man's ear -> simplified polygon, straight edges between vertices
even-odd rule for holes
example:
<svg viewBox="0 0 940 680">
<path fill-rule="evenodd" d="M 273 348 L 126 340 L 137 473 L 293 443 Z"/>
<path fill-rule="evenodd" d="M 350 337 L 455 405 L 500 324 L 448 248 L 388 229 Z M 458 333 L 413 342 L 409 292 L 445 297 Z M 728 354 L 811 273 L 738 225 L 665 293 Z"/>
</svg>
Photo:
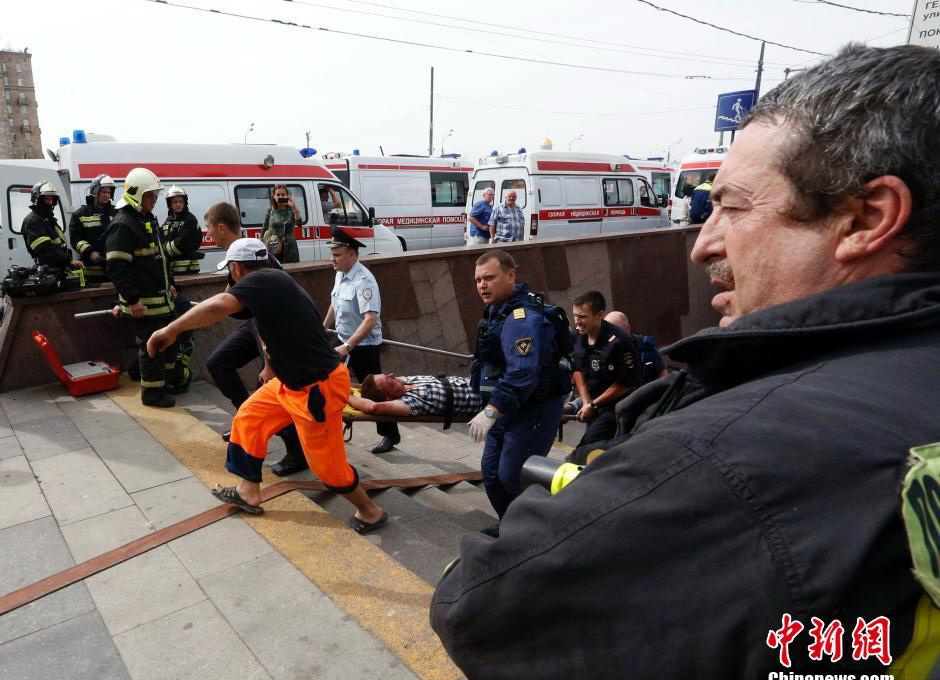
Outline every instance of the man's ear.
<svg viewBox="0 0 940 680">
<path fill-rule="evenodd" d="M 909 221 L 912 205 L 912 196 L 909 188 L 899 177 L 886 175 L 871 180 L 863 186 L 863 196 L 848 199 L 838 219 L 842 221 L 840 239 L 835 252 L 836 261 L 846 263 L 881 252 L 894 243 L 898 234 Z"/>
</svg>

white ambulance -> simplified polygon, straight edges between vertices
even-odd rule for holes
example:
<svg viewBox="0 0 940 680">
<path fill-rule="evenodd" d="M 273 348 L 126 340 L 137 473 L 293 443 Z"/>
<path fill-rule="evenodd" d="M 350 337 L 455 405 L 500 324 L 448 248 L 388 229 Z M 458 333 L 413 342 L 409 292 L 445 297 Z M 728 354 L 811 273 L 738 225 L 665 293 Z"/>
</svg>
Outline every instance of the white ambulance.
<svg viewBox="0 0 940 680">
<path fill-rule="evenodd" d="M 0 280 L 5 276 L 8 268 L 13 265 L 32 266 L 33 260 L 26 250 L 25 243 L 21 233 L 21 224 L 30 211 L 32 185 L 41 181 L 52 183 L 66 201 L 60 201 L 55 213 L 57 219 L 64 232 L 67 224 L 67 212 L 68 204 L 67 195 L 57 172 L 57 167 L 50 161 L 39 159 L 11 160 L 2 159 L 0 163 Z"/>
<path fill-rule="evenodd" d="M 631 161 L 622 156 L 579 152 L 546 151 L 526 152 L 520 149 L 520 153 L 485 157 L 478 161 L 471 183 L 471 194 L 467 206 L 467 213 L 487 189 L 495 189 L 495 205 L 502 203 L 505 193 L 511 189 L 517 192 L 517 204 L 527 216 L 523 239 L 617 232 L 668 226 L 668 216 L 657 203 L 652 186 Z"/>
<path fill-rule="evenodd" d="M 666 161 L 662 158 L 651 158 L 641 159 L 625 156 L 635 167 L 638 173 L 643 175 L 651 185 L 656 196 L 660 207 L 668 208 L 670 195 L 677 170 L 678 164 Z"/>
<path fill-rule="evenodd" d="M 673 224 L 687 224 L 689 220 L 687 198 L 695 187 L 704 182 L 710 174 L 716 173 L 727 153 L 728 147 L 720 146 L 709 148 L 698 148 L 691 154 L 684 157 L 680 163 L 678 173 L 672 187 L 671 206 L 671 220 Z"/>
<path fill-rule="evenodd" d="M 83 204 L 91 181 L 101 172 L 110 175 L 118 185 L 114 201 L 121 198 L 123 178 L 134 167 L 146 167 L 154 172 L 166 188 L 174 184 L 183 188 L 189 196 L 189 208 L 202 226 L 205 211 L 216 202 L 229 201 L 238 207 L 245 236 L 260 237 L 265 217 L 271 205 L 270 196 L 273 185 L 284 184 L 294 197 L 303 219 L 303 225 L 295 228 L 301 261 L 328 259 L 330 253 L 325 244 L 330 239 L 330 225 L 343 226 L 366 245 L 364 254 L 402 252 L 400 242 L 387 228 L 373 221 L 372 211 L 317 160 L 304 158 L 295 147 L 266 145 L 152 144 L 129 143 L 71 143 L 59 147 L 56 168 L 67 191 L 64 217 L 67 223 L 71 210 Z M 213 272 L 224 253 L 204 236 L 202 272 Z M 331 189 L 341 200 L 329 210 L 325 210 L 319 197 L 321 188 Z M 154 211 L 162 224 L 166 216 L 166 203 L 161 196 Z M 18 233 L 19 223 L 11 218 L 11 231 Z"/>
<path fill-rule="evenodd" d="M 412 250 L 463 245 L 469 177 L 474 169 L 470 163 L 457 157 L 438 158 L 422 156 L 395 155 L 374 157 L 362 156 L 354 152 L 351 156 L 341 153 L 329 153 L 324 156 L 325 166 L 357 195 L 375 209 L 375 216 L 398 237 L 404 249 Z"/>
</svg>

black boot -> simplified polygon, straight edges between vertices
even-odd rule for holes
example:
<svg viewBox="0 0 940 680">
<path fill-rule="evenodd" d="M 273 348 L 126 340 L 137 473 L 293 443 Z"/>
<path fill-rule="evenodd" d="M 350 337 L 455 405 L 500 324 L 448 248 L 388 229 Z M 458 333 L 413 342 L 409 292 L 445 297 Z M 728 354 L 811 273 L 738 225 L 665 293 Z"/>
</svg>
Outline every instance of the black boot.
<svg viewBox="0 0 940 680">
<path fill-rule="evenodd" d="M 271 472 L 280 477 L 286 476 L 304 470 L 308 468 L 308 464 L 302 453 L 299 454 L 288 452 L 279 462 L 271 466 Z"/>
<path fill-rule="evenodd" d="M 390 451 L 400 442 L 400 438 L 394 438 L 389 436 L 385 436 L 380 443 L 371 449 L 372 454 L 382 454 Z"/>
<path fill-rule="evenodd" d="M 143 404 L 147 406 L 161 408 L 167 408 L 175 406 L 175 399 L 162 388 L 156 387 L 150 387 L 141 389 L 141 399 Z"/>
</svg>

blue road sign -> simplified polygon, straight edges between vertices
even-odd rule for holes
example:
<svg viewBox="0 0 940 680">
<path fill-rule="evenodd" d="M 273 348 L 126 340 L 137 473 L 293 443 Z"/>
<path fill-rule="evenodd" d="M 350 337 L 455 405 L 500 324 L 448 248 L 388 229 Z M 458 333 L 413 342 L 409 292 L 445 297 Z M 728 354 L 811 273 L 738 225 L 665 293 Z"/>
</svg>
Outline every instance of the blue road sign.
<svg viewBox="0 0 940 680">
<path fill-rule="evenodd" d="M 719 132 L 737 130 L 745 116 L 755 103 L 756 95 L 756 90 L 742 90 L 718 95 L 714 131 Z"/>
</svg>

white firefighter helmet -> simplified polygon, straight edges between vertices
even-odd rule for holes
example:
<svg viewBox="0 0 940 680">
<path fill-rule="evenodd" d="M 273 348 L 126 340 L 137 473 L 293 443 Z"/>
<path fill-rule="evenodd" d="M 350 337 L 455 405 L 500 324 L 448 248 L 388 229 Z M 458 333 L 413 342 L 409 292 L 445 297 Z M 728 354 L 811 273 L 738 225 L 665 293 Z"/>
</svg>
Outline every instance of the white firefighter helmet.
<svg viewBox="0 0 940 680">
<path fill-rule="evenodd" d="M 113 196 L 116 186 L 114 181 L 108 174 L 100 174 L 95 177 L 91 183 L 89 190 L 89 195 L 92 197 L 97 198 L 101 188 L 110 188 Z"/>
<path fill-rule="evenodd" d="M 188 196 L 185 190 L 177 185 L 173 185 L 166 191 L 166 202 L 168 210 L 172 210 L 171 202 L 174 197 L 182 197 L 184 201 L 184 208 L 188 208 Z"/>
<path fill-rule="evenodd" d="M 52 196 L 56 198 L 56 203 L 58 203 L 59 196 L 57 190 L 50 182 L 44 181 L 40 181 L 33 185 L 30 193 L 31 205 L 39 205 L 41 197 Z"/>
<path fill-rule="evenodd" d="M 146 168 L 135 168 L 128 173 L 125 179 L 122 200 L 132 207 L 137 211 L 141 211 L 140 201 L 144 194 L 151 191 L 158 192 L 163 189 L 159 179 L 153 172 Z"/>
</svg>

